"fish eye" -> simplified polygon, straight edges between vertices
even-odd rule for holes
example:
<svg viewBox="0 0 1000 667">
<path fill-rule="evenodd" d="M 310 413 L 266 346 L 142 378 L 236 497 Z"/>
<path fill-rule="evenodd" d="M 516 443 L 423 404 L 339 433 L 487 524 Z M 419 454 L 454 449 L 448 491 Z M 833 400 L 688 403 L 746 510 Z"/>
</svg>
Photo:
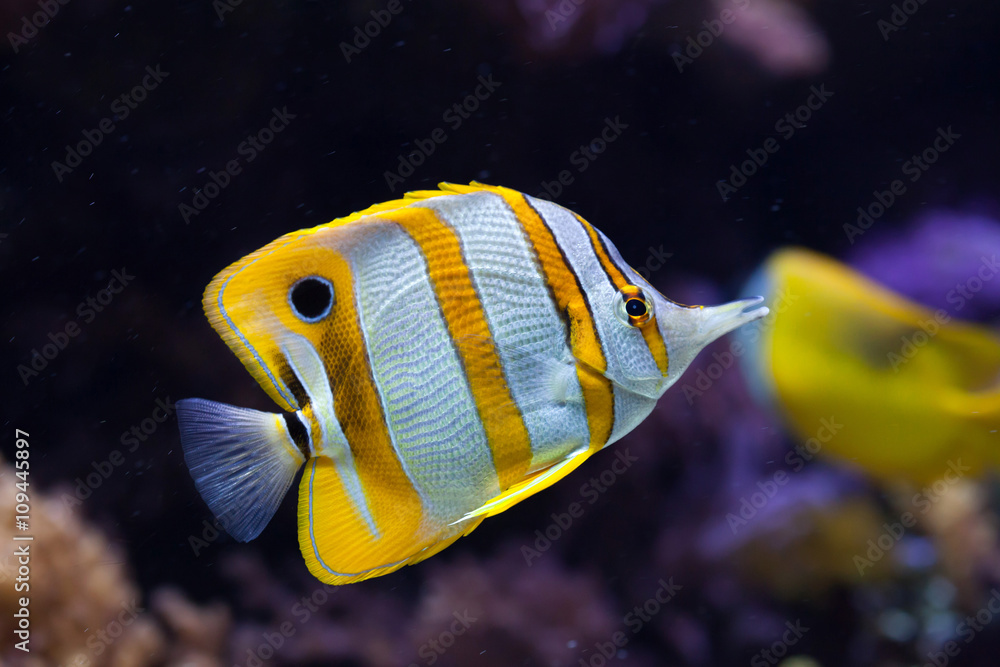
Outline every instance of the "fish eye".
<svg viewBox="0 0 1000 667">
<path fill-rule="evenodd" d="M 639 287 L 632 285 L 627 285 L 619 291 L 620 298 L 616 306 L 616 313 L 620 321 L 631 326 L 642 326 L 651 320 L 653 312 L 652 302 L 646 297 Z"/>
<path fill-rule="evenodd" d="M 289 302 L 293 312 L 301 320 L 308 323 L 315 323 L 321 321 L 330 313 L 334 300 L 334 291 L 333 286 L 327 279 L 316 276 L 309 276 L 296 282 L 289 291 Z"/>
<path fill-rule="evenodd" d="M 640 318 L 645 316 L 648 311 L 646 304 L 641 298 L 630 298 L 625 303 L 625 309 L 627 314 L 632 318 Z"/>
</svg>

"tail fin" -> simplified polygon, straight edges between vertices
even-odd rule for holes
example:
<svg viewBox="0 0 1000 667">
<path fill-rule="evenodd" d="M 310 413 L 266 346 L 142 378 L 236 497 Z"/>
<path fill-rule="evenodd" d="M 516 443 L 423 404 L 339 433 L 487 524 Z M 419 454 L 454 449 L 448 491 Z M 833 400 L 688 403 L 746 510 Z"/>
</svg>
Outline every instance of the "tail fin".
<svg viewBox="0 0 1000 667">
<path fill-rule="evenodd" d="M 229 534 L 240 541 L 246 542 L 258 536 L 275 513 L 305 458 L 292 439 L 282 415 L 241 408 L 202 399 L 185 399 L 176 402 L 182 445 L 186 462 L 200 494 Z"/>
</svg>

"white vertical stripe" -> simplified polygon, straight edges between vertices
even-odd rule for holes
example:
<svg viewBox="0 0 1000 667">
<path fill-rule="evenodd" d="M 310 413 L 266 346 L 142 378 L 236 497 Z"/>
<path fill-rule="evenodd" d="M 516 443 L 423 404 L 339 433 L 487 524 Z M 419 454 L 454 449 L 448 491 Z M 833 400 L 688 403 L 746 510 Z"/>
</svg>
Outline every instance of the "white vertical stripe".
<svg viewBox="0 0 1000 667">
<path fill-rule="evenodd" d="M 394 222 L 368 224 L 356 233 L 348 257 L 354 276 L 359 315 L 376 385 L 384 405 L 392 439 L 403 464 L 432 521 L 449 523 L 499 493 L 499 481 L 476 405 L 431 284 L 425 260 L 418 245 Z"/>
<path fill-rule="evenodd" d="M 307 393 L 312 411 L 321 431 L 321 442 L 314 454 L 330 457 L 336 464 L 336 469 L 355 511 L 364 521 L 373 537 L 377 539 L 381 537 L 364 493 L 348 442 L 335 415 L 335 406 L 327 372 L 318 352 L 309 340 L 299 334 L 288 334 L 282 341 L 282 351 L 291 369 Z"/>
<path fill-rule="evenodd" d="M 530 471 L 538 470 L 560 461 L 589 440 L 589 428 L 565 323 L 557 311 L 540 266 L 516 216 L 501 196 L 486 191 L 462 196 L 433 198 L 419 204 L 434 211 L 457 234 L 513 399 L 524 419 L 531 443 L 533 458 Z"/>
<path fill-rule="evenodd" d="M 555 237 L 580 283 L 591 310 L 608 366 L 606 376 L 613 381 L 615 421 L 609 443 L 613 442 L 632 429 L 647 416 L 655 405 L 655 400 L 628 390 L 631 379 L 662 378 L 654 359 L 640 331 L 620 321 L 614 311 L 620 297 L 601 264 L 586 229 L 572 213 L 553 203 L 529 197 L 530 202 L 543 218 Z"/>
<path fill-rule="evenodd" d="M 595 228 L 597 235 L 604 241 L 604 245 L 611 260 L 631 283 L 643 290 L 648 300 L 655 302 L 655 296 L 663 297 L 654 287 L 635 270 L 627 264 L 616 247 L 600 230 Z M 662 389 L 665 379 L 657 365 L 655 373 L 645 378 L 630 378 L 630 383 L 637 393 L 650 397 L 662 395 Z M 669 312 L 660 312 L 654 309 L 654 314 L 658 317 L 669 317 Z M 668 345 L 666 339 L 663 344 Z"/>
</svg>

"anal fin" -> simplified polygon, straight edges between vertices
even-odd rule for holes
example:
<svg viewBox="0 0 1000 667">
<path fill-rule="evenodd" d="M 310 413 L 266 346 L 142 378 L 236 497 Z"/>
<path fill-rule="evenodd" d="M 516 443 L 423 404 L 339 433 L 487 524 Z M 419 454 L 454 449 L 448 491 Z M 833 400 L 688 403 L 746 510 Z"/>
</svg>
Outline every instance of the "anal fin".
<svg viewBox="0 0 1000 667">
<path fill-rule="evenodd" d="M 427 559 L 439 553 L 459 539 L 470 534 L 487 517 L 481 516 L 472 519 L 468 525 L 451 537 L 442 540 L 411 557 L 406 563 L 408 565 L 414 565 Z"/>
<path fill-rule="evenodd" d="M 477 509 L 466 514 L 453 524 L 481 517 L 483 518 L 501 513 L 515 504 L 528 497 L 551 486 L 568 475 L 586 460 L 594 452 L 587 448 L 582 448 L 565 459 L 547 468 L 538 472 L 509 488 Z"/>
</svg>

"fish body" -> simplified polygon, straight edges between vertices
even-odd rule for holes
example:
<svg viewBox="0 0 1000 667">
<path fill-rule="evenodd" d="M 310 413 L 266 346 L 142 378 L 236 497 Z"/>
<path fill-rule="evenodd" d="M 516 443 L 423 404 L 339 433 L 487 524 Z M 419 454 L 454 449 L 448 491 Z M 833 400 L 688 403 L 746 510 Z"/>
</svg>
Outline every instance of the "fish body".
<svg viewBox="0 0 1000 667">
<path fill-rule="evenodd" d="M 752 384 L 763 399 L 775 406 L 799 439 L 810 444 L 808 451 L 841 459 L 882 480 L 903 480 L 920 485 L 951 478 L 958 466 L 961 474 L 976 475 L 1000 465 L 1000 334 L 986 327 L 956 319 L 943 309 L 932 310 L 913 302 L 831 258 L 799 248 L 787 248 L 772 254 L 746 289 L 763 292 L 774 310 L 761 324 L 741 332 L 751 352 L 743 357 Z"/>
<path fill-rule="evenodd" d="M 261 533 L 301 467 L 306 465 L 299 487 L 299 542 L 309 570 L 324 582 L 342 584 L 377 576 L 433 555 L 476 527 L 484 519 L 549 486 L 642 421 L 703 346 L 719 336 L 768 312 L 755 298 L 712 308 L 681 306 L 667 300 L 625 263 L 607 237 L 568 209 L 512 190 L 473 183 L 414 193 L 315 228 L 287 234 L 222 271 L 205 290 L 204 307 L 212 325 L 283 412 L 275 415 L 194 398 L 178 402 L 182 445 L 197 488 L 231 535 L 245 541 Z"/>
</svg>

